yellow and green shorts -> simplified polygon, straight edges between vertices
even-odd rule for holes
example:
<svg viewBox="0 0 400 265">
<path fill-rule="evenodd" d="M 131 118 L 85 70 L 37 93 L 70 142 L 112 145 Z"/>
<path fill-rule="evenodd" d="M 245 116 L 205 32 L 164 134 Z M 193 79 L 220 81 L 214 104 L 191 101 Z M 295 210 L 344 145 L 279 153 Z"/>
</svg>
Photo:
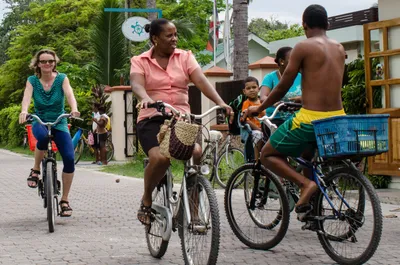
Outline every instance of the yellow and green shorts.
<svg viewBox="0 0 400 265">
<path fill-rule="evenodd" d="M 316 140 L 312 121 L 337 116 L 346 115 L 343 109 L 341 110 L 324 112 L 307 110 L 307 109 L 302 108 L 283 123 L 272 135 L 269 140 L 274 149 L 284 155 L 289 156 L 298 157 L 306 150 L 314 150 L 316 147 Z"/>
</svg>

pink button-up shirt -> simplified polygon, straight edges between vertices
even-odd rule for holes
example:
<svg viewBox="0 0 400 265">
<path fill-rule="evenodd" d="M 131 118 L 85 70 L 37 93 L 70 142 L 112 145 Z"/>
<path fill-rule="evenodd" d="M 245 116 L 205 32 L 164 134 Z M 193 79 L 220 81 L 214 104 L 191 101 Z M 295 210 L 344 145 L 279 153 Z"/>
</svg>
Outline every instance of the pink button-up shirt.
<svg viewBox="0 0 400 265">
<path fill-rule="evenodd" d="M 155 58 L 151 58 L 153 49 L 150 50 L 141 54 L 142 55 L 132 57 L 131 62 L 131 73 L 143 74 L 145 82 L 144 86 L 149 97 L 155 101 L 160 100 L 169 104 L 170 104 L 183 113 L 190 112 L 190 109 L 188 95 L 188 84 L 191 82 L 189 77 L 193 72 L 193 71 L 200 67 L 196 60 L 190 51 L 175 49 L 169 60 L 168 65 L 166 70 L 159 66 Z M 157 115 L 157 111 L 154 109 L 141 109 L 137 121 L 138 122 L 144 119 Z"/>
</svg>

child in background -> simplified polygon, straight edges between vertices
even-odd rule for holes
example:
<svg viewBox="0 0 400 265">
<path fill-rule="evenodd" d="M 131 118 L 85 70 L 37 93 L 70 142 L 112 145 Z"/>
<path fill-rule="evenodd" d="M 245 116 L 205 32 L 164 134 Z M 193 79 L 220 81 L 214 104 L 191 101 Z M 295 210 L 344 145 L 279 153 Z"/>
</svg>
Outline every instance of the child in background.
<svg viewBox="0 0 400 265">
<path fill-rule="evenodd" d="M 243 102 L 242 111 L 246 110 L 251 106 L 258 106 L 262 104 L 259 98 L 259 82 L 255 77 L 249 76 L 244 81 L 244 87 L 243 92 L 247 99 L 247 100 Z M 246 122 L 251 127 L 252 131 L 253 142 L 257 148 L 256 147 L 255 154 L 257 159 L 261 150 L 262 146 L 262 141 L 259 141 L 262 139 L 263 135 L 260 122 L 254 117 L 247 117 Z M 265 115 L 265 111 L 259 114 L 259 119 Z"/>
<path fill-rule="evenodd" d="M 98 108 L 100 116 L 100 117 L 96 119 L 94 117 L 93 122 L 97 124 L 97 139 L 95 139 L 95 142 L 97 142 L 98 147 L 97 151 L 96 156 L 98 155 L 100 159 L 101 160 L 97 163 L 100 165 L 107 165 L 107 159 L 106 142 L 108 134 L 107 133 L 106 126 L 108 122 L 109 117 L 105 114 L 105 108 L 101 106 L 99 107 Z"/>
</svg>

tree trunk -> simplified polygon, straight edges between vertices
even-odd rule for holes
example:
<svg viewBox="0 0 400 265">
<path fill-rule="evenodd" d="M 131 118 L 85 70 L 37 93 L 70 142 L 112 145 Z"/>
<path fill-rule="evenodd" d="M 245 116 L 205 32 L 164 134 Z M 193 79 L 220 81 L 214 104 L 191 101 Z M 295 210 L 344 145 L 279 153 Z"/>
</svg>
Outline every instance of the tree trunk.
<svg viewBox="0 0 400 265">
<path fill-rule="evenodd" d="M 156 0 L 146 0 L 146 8 L 151 9 L 155 9 L 156 7 Z M 155 12 L 149 12 L 148 15 L 148 19 L 151 21 L 157 19 L 157 13 Z"/>
<path fill-rule="evenodd" d="M 234 80 L 245 79 L 248 75 L 248 57 L 249 59 L 248 50 L 248 8 L 247 1 L 243 0 L 233 0 L 233 27 L 234 43 L 233 66 Z"/>
</svg>

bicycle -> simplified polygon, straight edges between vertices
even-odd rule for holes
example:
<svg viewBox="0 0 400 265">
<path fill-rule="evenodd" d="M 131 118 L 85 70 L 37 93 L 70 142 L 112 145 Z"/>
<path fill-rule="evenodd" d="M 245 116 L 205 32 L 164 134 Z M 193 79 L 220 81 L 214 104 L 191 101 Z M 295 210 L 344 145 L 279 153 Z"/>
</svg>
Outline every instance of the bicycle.
<svg viewBox="0 0 400 265">
<path fill-rule="evenodd" d="M 54 232 L 55 228 L 55 217 L 60 215 L 60 211 L 58 201 L 58 195 L 60 195 L 61 184 L 57 177 L 57 167 L 56 152 L 53 150 L 51 128 L 55 125 L 59 123 L 63 118 L 69 118 L 80 119 L 75 117 L 70 114 L 62 114 L 53 122 L 43 122 L 37 115 L 33 114 L 28 114 L 27 121 L 34 119 L 39 123 L 47 127 L 48 133 L 48 148 L 42 161 L 42 168 L 43 172 L 42 177 L 38 184 L 38 194 L 42 197 L 44 204 L 43 203 L 44 208 L 47 208 L 47 218 L 49 230 L 50 233 Z"/>
<path fill-rule="evenodd" d="M 220 232 L 220 224 L 219 213 L 216 195 L 210 183 L 201 173 L 200 166 L 193 164 L 193 158 L 185 162 L 184 173 L 179 193 L 173 190 L 173 176 L 169 168 L 163 179 L 153 192 L 152 199 L 153 197 L 152 209 L 154 216 L 150 226 L 145 229 L 147 243 L 150 253 L 153 257 L 160 258 L 165 254 L 168 246 L 172 231 L 178 230 L 181 241 L 182 250 L 185 264 L 216 264 L 219 250 Z M 169 115 L 165 112 L 165 108 L 169 109 L 177 116 L 181 115 L 178 110 L 166 103 L 158 102 L 153 104 L 149 104 L 148 108 L 155 108 L 164 115 Z M 180 116 L 185 120 L 190 121 L 203 118 L 221 107 L 217 106 L 200 115 L 186 114 Z"/>
<path fill-rule="evenodd" d="M 232 173 L 239 165 L 243 164 L 244 160 L 244 154 L 242 150 L 231 145 L 231 136 L 229 133 L 219 148 L 219 142 L 223 137 L 222 133 L 213 129 L 208 132 L 208 137 L 204 140 L 207 145 L 205 147 L 201 157 L 201 163 L 202 165 L 201 170 L 203 175 L 210 175 L 210 166 L 211 168 L 211 174 L 209 180 L 211 183 L 214 179 L 221 188 L 225 188 L 227 181 Z"/>
<path fill-rule="evenodd" d="M 370 182 L 354 165 L 347 157 L 338 157 L 339 164 L 334 160 L 325 155 L 325 160 L 322 156 L 312 162 L 301 158 L 291 158 L 303 167 L 312 170 L 312 180 L 316 182 L 318 189 L 310 201 L 313 206 L 312 216 L 305 219 L 305 224 L 302 229 L 316 232 L 320 242 L 325 251 L 332 259 L 341 264 L 363 264 L 372 257 L 380 242 L 382 231 L 382 213 L 379 200 Z M 287 194 L 278 176 L 260 164 L 260 160 L 240 166 L 232 175 L 225 190 L 225 209 L 229 224 L 234 233 L 243 243 L 252 248 L 267 250 L 273 248 L 285 237 L 289 224 L 290 212 Z M 375 133 L 375 145 L 373 150 L 363 151 L 361 147 L 365 149 L 365 145 L 362 141 L 358 142 L 357 149 L 358 156 L 372 155 L 388 151 L 387 147 L 377 150 L 380 143 Z M 270 121 L 281 107 L 292 105 L 289 103 L 281 103 L 270 117 L 264 117 L 259 120 L 271 126 Z M 338 148 L 331 129 L 329 135 L 333 138 L 333 149 Z M 245 203 L 238 198 L 244 194 Z M 236 182 L 243 182 L 235 190 Z M 319 137 L 324 137 L 328 134 L 315 134 Z M 245 216 L 249 216 L 249 221 L 244 223 Z M 362 134 L 357 133 L 356 137 L 361 139 Z M 364 242 L 366 247 L 360 246 L 359 242 Z M 323 147 L 331 147 L 326 142 Z M 354 245 L 358 249 L 350 249 Z M 364 135 L 367 130 L 361 130 Z M 372 225 L 368 222 L 372 218 Z M 376 128 L 385 127 L 376 125 Z M 367 235 L 363 232 L 368 229 Z"/>
<path fill-rule="evenodd" d="M 94 154 L 95 156 L 95 150 L 92 145 L 89 144 L 88 138 L 84 135 L 84 131 L 88 132 L 88 130 L 78 127 L 77 131 L 73 137 L 75 164 L 77 164 L 80 160 L 85 149 L 89 151 L 93 157 Z M 107 152 L 107 162 L 110 162 L 114 155 L 114 147 L 112 141 L 111 133 L 107 132 L 106 148 Z"/>
</svg>

